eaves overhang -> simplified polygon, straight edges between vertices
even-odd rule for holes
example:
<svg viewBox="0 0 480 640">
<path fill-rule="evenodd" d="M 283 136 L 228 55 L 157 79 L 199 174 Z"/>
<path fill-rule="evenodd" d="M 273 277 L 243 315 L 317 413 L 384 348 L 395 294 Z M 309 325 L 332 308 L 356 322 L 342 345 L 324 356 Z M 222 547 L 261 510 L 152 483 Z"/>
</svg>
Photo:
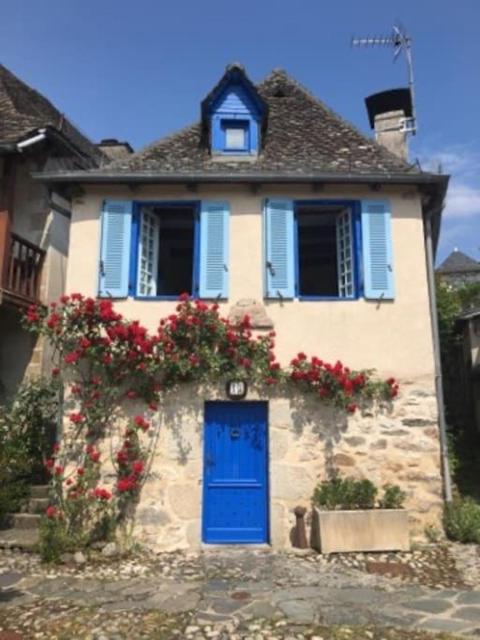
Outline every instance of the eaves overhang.
<svg viewBox="0 0 480 640">
<path fill-rule="evenodd" d="M 179 184 L 192 183 L 223 184 L 227 183 L 242 184 L 248 183 L 273 184 L 305 184 L 312 183 L 335 184 L 350 184 L 435 185 L 446 188 L 449 176 L 429 173 L 406 173 L 398 174 L 388 173 L 380 174 L 376 173 L 366 174 L 342 173 L 298 173 L 226 172 L 217 173 L 209 172 L 171 173 L 147 172 L 109 172 L 104 170 L 99 172 L 90 171 L 33 172 L 31 177 L 45 183 L 114 184 Z"/>
</svg>

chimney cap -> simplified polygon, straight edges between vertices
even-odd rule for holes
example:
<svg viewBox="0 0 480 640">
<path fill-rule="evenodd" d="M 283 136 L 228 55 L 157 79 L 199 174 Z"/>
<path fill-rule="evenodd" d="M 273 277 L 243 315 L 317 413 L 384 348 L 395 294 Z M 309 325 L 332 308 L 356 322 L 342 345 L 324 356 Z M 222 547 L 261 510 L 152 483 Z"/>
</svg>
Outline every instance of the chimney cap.
<svg viewBox="0 0 480 640">
<path fill-rule="evenodd" d="M 403 111 L 406 118 L 411 118 L 413 114 L 412 101 L 411 93 L 409 88 L 396 88 L 373 94 L 364 99 L 367 108 L 370 125 L 373 130 L 375 126 L 375 117 L 381 114 L 399 110 Z"/>
</svg>

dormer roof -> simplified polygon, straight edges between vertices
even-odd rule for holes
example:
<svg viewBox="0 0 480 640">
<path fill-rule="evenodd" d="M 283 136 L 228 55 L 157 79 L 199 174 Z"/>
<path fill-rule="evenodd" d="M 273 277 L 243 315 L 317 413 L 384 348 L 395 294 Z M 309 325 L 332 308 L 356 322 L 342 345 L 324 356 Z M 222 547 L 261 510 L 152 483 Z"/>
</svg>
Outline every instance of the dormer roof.
<svg viewBox="0 0 480 640">
<path fill-rule="evenodd" d="M 248 77 L 243 66 L 237 62 L 227 65 L 225 72 L 218 82 L 201 102 L 201 122 L 203 127 L 209 129 L 209 117 L 221 97 L 231 86 L 240 85 L 246 92 L 254 107 L 261 116 L 262 120 L 263 130 L 266 126 L 268 113 L 268 104 L 260 94 L 256 85 Z"/>
</svg>

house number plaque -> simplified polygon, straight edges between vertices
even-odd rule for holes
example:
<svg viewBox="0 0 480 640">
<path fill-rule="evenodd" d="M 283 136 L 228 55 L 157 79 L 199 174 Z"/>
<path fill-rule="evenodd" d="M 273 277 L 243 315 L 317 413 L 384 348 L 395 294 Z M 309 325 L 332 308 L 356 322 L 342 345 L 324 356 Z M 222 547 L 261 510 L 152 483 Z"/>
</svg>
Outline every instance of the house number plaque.
<svg viewBox="0 0 480 640">
<path fill-rule="evenodd" d="M 242 399 L 246 397 L 247 391 L 247 383 L 242 380 L 232 380 L 227 382 L 226 387 L 226 394 L 229 399 Z"/>
</svg>

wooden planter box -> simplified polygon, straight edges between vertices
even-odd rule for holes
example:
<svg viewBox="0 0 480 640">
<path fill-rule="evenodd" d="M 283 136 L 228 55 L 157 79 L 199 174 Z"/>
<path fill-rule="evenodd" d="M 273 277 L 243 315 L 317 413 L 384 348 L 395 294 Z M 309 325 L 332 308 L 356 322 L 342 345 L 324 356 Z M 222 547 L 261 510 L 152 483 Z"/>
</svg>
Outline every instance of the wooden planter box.
<svg viewBox="0 0 480 640">
<path fill-rule="evenodd" d="M 408 512 L 403 509 L 394 510 L 380 509 L 345 511 L 324 511 L 314 507 L 311 535 L 311 543 L 314 548 L 323 553 L 375 551 L 408 551 L 410 548 L 408 522 Z"/>
</svg>

